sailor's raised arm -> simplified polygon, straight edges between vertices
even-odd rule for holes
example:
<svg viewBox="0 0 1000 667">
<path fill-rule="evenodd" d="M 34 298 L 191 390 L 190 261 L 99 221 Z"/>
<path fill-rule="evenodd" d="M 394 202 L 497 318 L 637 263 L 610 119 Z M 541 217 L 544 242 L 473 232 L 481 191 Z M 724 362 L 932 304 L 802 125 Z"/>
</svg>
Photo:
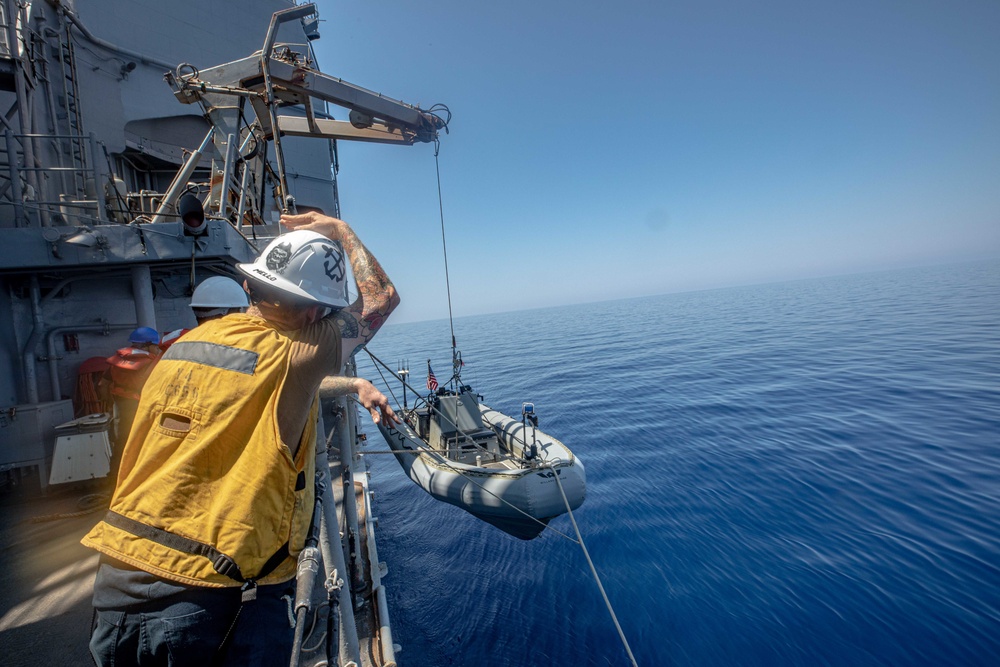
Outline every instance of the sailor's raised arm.
<svg viewBox="0 0 1000 667">
<path fill-rule="evenodd" d="M 398 294 L 379 263 L 346 222 L 317 212 L 309 212 L 295 215 L 285 214 L 281 216 L 280 223 L 291 229 L 303 229 L 315 231 L 341 243 L 350 263 L 358 288 L 358 298 L 350 305 L 339 312 L 336 317 L 341 324 L 342 344 L 342 364 L 371 339 L 400 301 Z"/>
</svg>

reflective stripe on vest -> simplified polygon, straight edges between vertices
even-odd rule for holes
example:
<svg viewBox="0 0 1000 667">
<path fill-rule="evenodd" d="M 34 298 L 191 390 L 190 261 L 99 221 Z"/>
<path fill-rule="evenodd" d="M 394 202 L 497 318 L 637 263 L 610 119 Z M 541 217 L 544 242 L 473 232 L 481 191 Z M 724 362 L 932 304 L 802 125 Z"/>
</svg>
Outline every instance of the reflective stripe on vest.
<svg viewBox="0 0 1000 667">
<path fill-rule="evenodd" d="M 180 341 L 170 346 L 163 359 L 191 362 L 224 370 L 228 370 L 249 375 L 253 375 L 259 356 L 256 352 L 216 343 L 188 341 Z"/>
</svg>

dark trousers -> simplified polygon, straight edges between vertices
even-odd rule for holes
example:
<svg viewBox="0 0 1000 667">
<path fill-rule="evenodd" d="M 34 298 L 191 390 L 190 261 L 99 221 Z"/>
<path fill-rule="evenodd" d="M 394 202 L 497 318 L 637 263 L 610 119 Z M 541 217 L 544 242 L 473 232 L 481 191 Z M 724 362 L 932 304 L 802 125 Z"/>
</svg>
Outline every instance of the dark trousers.
<svg viewBox="0 0 1000 667">
<path fill-rule="evenodd" d="M 97 610 L 97 623 L 90 642 L 91 653 L 99 667 L 130 665 L 172 667 L 222 665 L 257 667 L 282 667 L 289 664 L 294 633 L 289 621 L 289 607 L 283 595 L 294 597 L 294 581 L 283 584 L 257 587 L 257 599 L 240 605 L 240 589 L 195 589 L 124 610 Z M 222 654 L 219 650 L 231 628 L 231 636 Z"/>
</svg>

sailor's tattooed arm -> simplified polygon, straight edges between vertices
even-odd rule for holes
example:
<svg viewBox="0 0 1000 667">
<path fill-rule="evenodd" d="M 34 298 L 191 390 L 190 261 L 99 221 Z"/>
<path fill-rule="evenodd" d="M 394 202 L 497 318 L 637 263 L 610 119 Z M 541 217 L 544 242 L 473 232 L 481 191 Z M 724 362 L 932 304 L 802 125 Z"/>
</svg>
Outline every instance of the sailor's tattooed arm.
<svg viewBox="0 0 1000 667">
<path fill-rule="evenodd" d="M 319 392 L 321 398 L 332 398 L 349 395 L 358 391 L 358 378 L 345 376 L 327 376 L 321 382 Z"/>
<path fill-rule="evenodd" d="M 349 314 L 354 315 L 358 328 L 357 337 L 362 339 L 361 346 L 371 339 L 400 301 L 394 286 L 387 276 L 379 263 L 363 244 L 351 228 L 344 222 L 340 240 L 348 257 L 357 283 L 359 295 L 358 299 L 346 309 L 345 317 Z"/>
<path fill-rule="evenodd" d="M 322 380 L 319 390 L 320 398 L 332 398 L 354 394 L 358 394 L 358 402 L 369 411 L 372 419 L 375 424 L 382 422 L 388 425 L 399 424 L 400 420 L 396 415 L 389 404 L 388 399 L 367 380 L 362 378 L 343 376 L 328 376 Z"/>
<path fill-rule="evenodd" d="M 339 329 L 341 337 L 343 354 L 344 361 L 349 358 L 363 346 L 367 341 L 360 337 L 360 326 L 354 314 L 349 308 L 345 308 L 337 313 L 334 317 Z"/>
<path fill-rule="evenodd" d="M 318 232 L 333 240 L 340 241 L 349 260 L 358 288 L 358 299 L 337 314 L 344 345 L 345 359 L 371 339 L 400 301 L 398 294 L 379 263 L 363 244 L 346 222 L 315 212 L 296 215 L 282 215 L 281 223 L 293 229 L 306 229 Z"/>
</svg>

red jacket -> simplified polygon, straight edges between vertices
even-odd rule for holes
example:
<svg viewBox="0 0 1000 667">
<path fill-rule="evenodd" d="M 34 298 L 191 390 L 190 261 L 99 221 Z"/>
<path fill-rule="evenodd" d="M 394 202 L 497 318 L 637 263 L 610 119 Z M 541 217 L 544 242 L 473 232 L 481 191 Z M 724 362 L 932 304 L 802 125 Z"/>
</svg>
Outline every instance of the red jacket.
<svg viewBox="0 0 1000 667">
<path fill-rule="evenodd" d="M 159 347 L 161 351 L 161 355 L 175 342 L 181 337 L 191 330 L 186 328 L 181 328 L 162 334 L 161 339 L 159 343 Z"/>
<path fill-rule="evenodd" d="M 138 400 L 143 386 L 152 370 L 162 353 L 133 347 L 119 349 L 116 353 L 107 359 L 112 382 L 111 393 L 115 395 Z"/>
</svg>

